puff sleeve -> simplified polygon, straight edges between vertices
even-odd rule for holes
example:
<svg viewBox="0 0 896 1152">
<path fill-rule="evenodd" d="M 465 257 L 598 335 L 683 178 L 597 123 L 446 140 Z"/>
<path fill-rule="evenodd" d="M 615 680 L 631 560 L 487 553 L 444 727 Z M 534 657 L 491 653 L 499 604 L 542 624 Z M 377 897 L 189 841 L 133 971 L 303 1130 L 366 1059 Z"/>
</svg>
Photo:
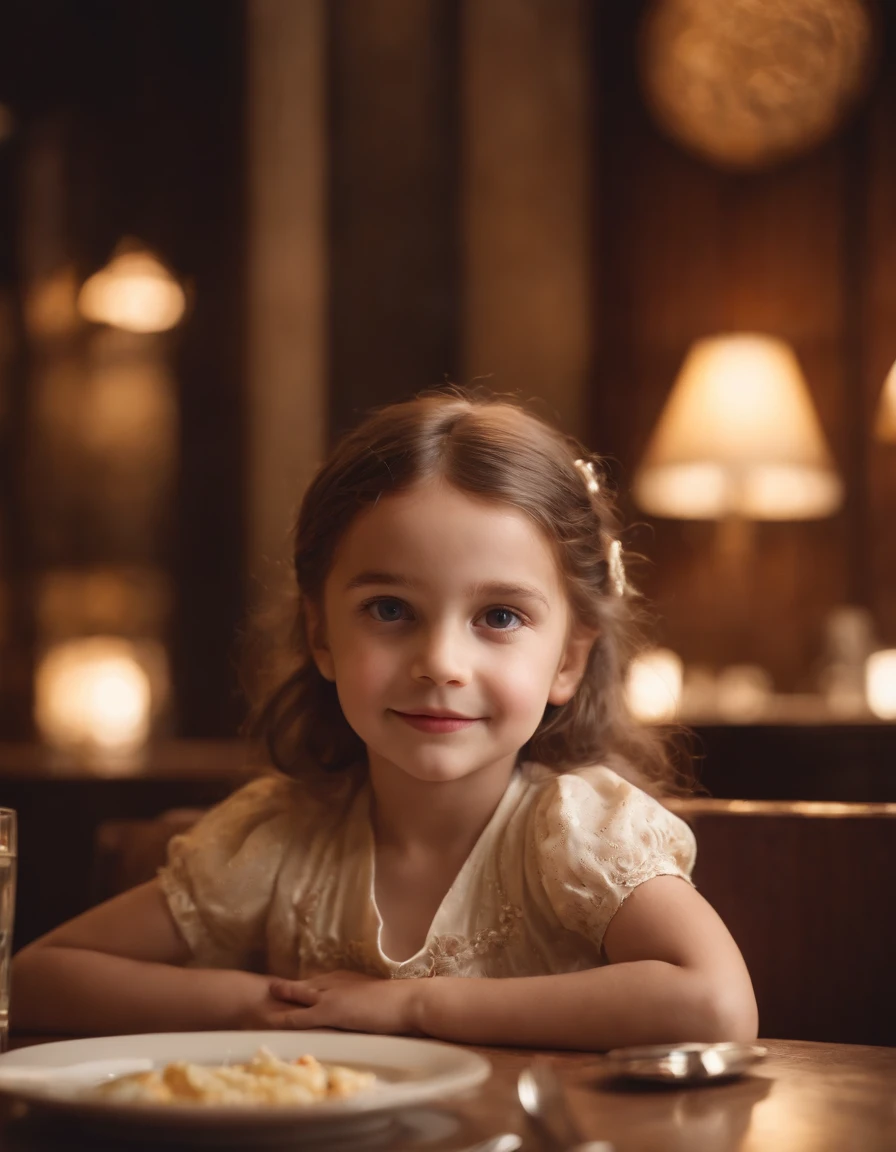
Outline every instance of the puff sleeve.
<svg viewBox="0 0 896 1152">
<path fill-rule="evenodd" d="M 264 949 L 266 920 L 286 848 L 294 834 L 293 782 L 284 777 L 265 776 L 248 784 L 205 814 L 189 832 L 173 837 L 168 846 L 168 863 L 159 871 L 159 881 L 177 926 L 193 953 L 193 963 L 210 967 L 254 968 Z"/>
<path fill-rule="evenodd" d="M 534 845 L 541 883 L 555 914 L 562 926 L 587 938 L 600 948 L 609 922 L 628 895 L 640 884 L 659 875 L 675 875 L 689 881 L 696 854 L 695 838 L 687 824 L 641 790 L 606 767 L 596 767 L 560 775 L 547 785 L 534 810 Z"/>
</svg>

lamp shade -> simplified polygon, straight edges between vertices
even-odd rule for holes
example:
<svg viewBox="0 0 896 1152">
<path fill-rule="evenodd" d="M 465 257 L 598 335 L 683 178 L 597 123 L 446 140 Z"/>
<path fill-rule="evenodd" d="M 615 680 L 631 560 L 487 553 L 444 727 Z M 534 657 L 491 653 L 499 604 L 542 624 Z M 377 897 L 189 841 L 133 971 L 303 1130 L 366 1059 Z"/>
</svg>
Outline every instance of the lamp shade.
<svg viewBox="0 0 896 1152">
<path fill-rule="evenodd" d="M 160 261 L 149 251 L 128 243 L 117 252 L 106 266 L 89 278 L 82 287 L 78 300 L 79 309 L 86 319 L 137 333 L 157 333 L 173 328 L 181 319 L 186 307 L 185 293 L 177 281 Z"/>
<path fill-rule="evenodd" d="M 875 431 L 876 438 L 882 441 L 896 443 L 896 361 L 894 363 L 888 374 L 881 396 L 876 418 Z"/>
<path fill-rule="evenodd" d="M 715 519 L 733 515 L 766 520 L 813 519 L 834 513 L 842 501 L 842 489 L 794 352 L 783 341 L 765 335 L 744 333 L 700 339 L 691 347 L 635 476 L 634 495 L 640 506 L 651 515 L 690 519 Z"/>
</svg>

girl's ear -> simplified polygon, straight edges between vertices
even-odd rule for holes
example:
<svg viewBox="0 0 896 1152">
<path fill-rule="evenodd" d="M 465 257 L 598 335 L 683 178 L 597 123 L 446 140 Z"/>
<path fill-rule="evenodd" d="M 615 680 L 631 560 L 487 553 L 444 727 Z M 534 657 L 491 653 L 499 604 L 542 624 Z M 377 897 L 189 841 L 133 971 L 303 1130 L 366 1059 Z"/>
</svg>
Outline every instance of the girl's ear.
<svg viewBox="0 0 896 1152">
<path fill-rule="evenodd" d="M 331 682 L 335 682 L 335 669 L 331 653 L 327 642 L 325 621 L 323 611 L 318 605 L 306 601 L 304 608 L 306 633 L 311 654 L 319 671 L 324 678 Z"/>
<path fill-rule="evenodd" d="M 555 675 L 548 697 L 548 703 L 555 705 L 563 705 L 573 697 L 583 677 L 589 656 L 598 634 L 584 629 L 574 629 L 569 637 L 563 657 Z"/>
</svg>

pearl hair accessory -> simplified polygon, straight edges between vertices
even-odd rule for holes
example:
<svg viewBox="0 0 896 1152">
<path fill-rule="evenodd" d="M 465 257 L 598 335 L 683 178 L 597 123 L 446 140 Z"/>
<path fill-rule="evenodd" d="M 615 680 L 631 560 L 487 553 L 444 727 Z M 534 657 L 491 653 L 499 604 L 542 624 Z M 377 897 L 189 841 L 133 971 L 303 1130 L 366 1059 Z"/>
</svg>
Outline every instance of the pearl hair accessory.
<svg viewBox="0 0 896 1152">
<path fill-rule="evenodd" d="M 614 595 L 621 598 L 625 595 L 627 585 L 623 557 L 622 542 L 606 533 L 602 533 L 602 540 L 606 551 L 610 589 Z M 600 491 L 600 484 L 593 462 L 578 458 L 574 463 L 582 478 L 589 493 L 596 494 Z"/>
<path fill-rule="evenodd" d="M 591 493 L 599 493 L 600 486 L 594 466 L 592 462 L 581 459 L 577 459 L 574 463 L 582 476 L 587 490 Z"/>
<path fill-rule="evenodd" d="M 625 595 L 627 585 L 623 557 L 623 551 L 621 541 L 615 538 L 604 538 L 607 545 L 607 558 L 610 583 L 614 595 L 621 598 Z"/>
</svg>

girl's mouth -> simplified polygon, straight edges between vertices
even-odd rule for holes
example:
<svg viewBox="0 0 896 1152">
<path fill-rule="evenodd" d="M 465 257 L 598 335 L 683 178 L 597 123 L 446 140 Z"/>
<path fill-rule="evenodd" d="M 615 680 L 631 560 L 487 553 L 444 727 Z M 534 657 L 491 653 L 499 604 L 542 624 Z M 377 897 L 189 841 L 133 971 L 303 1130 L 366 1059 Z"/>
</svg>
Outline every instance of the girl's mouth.
<svg viewBox="0 0 896 1152">
<path fill-rule="evenodd" d="M 395 711 L 394 714 L 412 727 L 420 731 L 436 734 L 457 732 L 468 728 L 477 722 L 477 718 L 469 718 L 451 715 L 436 715 Z"/>
</svg>

